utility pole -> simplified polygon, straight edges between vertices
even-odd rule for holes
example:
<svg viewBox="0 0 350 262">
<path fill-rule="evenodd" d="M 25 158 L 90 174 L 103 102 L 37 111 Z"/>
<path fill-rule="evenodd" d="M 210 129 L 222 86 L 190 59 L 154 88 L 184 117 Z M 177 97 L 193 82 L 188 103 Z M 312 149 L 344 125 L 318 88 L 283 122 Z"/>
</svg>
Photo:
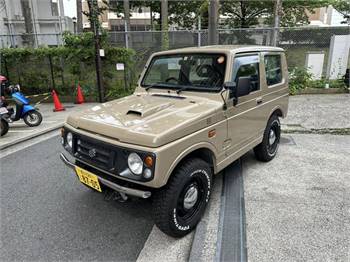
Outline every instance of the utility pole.
<svg viewBox="0 0 350 262">
<path fill-rule="evenodd" d="M 123 3 L 124 10 L 125 32 L 125 36 L 126 48 L 132 48 L 131 34 L 129 33 L 130 31 L 130 5 L 129 0 L 124 0 Z"/>
<path fill-rule="evenodd" d="M 199 13 L 198 18 L 198 40 L 197 42 L 199 48 L 201 45 L 201 16 Z"/>
<path fill-rule="evenodd" d="M 35 47 L 35 34 L 32 16 L 32 9 L 30 4 L 32 3 L 27 0 L 21 0 L 20 2 L 22 10 L 23 10 L 24 23 L 25 31 L 26 35 L 25 38 L 28 44 L 33 47 L 34 45 Z"/>
<path fill-rule="evenodd" d="M 161 42 L 162 46 L 162 50 L 167 50 L 169 49 L 169 45 L 168 28 L 168 0 L 161 0 L 161 31 L 162 37 Z"/>
<path fill-rule="evenodd" d="M 277 46 L 278 45 L 279 37 L 279 30 L 280 20 L 280 16 L 282 9 L 282 0 L 275 0 L 274 11 L 274 27 L 273 32 L 272 41 L 271 45 L 273 46 Z"/>
<path fill-rule="evenodd" d="M 82 0 L 76 0 L 77 14 L 77 27 L 76 29 L 77 33 L 82 33 L 83 29 L 82 12 Z"/>
<path fill-rule="evenodd" d="M 90 23 L 92 27 L 94 35 L 95 53 L 96 76 L 98 92 L 99 94 L 99 102 L 102 103 L 104 102 L 104 89 L 102 79 L 101 65 L 100 48 L 100 26 L 99 19 L 98 4 L 97 0 L 88 0 L 88 4 L 90 16 L 89 19 L 90 19 Z"/>
<path fill-rule="evenodd" d="M 209 44 L 212 45 L 218 44 L 218 32 L 217 28 L 218 20 L 218 9 L 219 5 L 218 0 L 209 0 L 209 11 L 208 9 L 209 15 L 209 23 L 208 27 L 209 31 Z"/>
</svg>

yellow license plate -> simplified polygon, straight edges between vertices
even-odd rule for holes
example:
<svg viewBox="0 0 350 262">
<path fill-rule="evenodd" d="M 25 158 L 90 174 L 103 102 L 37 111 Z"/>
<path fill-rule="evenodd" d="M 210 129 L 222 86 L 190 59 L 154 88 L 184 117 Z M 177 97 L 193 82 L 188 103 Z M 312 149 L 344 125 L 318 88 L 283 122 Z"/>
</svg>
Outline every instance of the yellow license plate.
<svg viewBox="0 0 350 262">
<path fill-rule="evenodd" d="M 75 169 L 80 181 L 81 182 L 90 187 L 100 192 L 102 192 L 97 176 L 90 172 L 81 168 L 76 166 Z"/>
</svg>

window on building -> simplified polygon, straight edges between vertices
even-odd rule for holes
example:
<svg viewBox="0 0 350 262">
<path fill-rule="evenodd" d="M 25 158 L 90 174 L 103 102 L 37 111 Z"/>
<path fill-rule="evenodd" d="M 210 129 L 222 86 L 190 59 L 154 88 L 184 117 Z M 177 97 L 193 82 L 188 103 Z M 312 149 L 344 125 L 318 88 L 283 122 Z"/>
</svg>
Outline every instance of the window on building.
<svg viewBox="0 0 350 262">
<path fill-rule="evenodd" d="M 58 0 L 51 0 L 51 10 L 52 16 L 59 16 L 58 4 Z"/>
<path fill-rule="evenodd" d="M 282 75 L 281 60 L 281 56 L 279 55 L 265 55 L 264 59 L 265 65 L 266 77 L 266 81 L 268 86 L 274 85 L 282 82 Z"/>
</svg>

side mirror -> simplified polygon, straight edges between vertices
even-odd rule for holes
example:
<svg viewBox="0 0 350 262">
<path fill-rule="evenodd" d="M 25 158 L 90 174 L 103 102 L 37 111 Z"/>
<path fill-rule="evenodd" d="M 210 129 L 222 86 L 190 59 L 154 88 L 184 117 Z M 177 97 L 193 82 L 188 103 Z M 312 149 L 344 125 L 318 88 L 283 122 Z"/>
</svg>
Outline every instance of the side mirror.
<svg viewBox="0 0 350 262">
<path fill-rule="evenodd" d="M 235 96 L 236 88 L 236 83 L 234 82 L 225 82 L 223 86 L 226 90 L 229 90 L 229 98 L 233 98 Z"/>
<path fill-rule="evenodd" d="M 224 88 L 228 90 L 229 90 L 229 97 L 230 99 L 233 98 L 233 103 L 235 106 L 238 102 L 238 98 L 242 96 L 248 95 L 250 92 L 251 82 L 250 77 L 239 77 L 236 85 L 236 82 L 225 82 L 224 84 Z"/>
<path fill-rule="evenodd" d="M 251 79 L 248 75 L 247 77 L 240 77 L 238 78 L 237 89 L 236 93 L 238 98 L 239 97 L 244 96 L 249 94 L 251 89 Z"/>
</svg>

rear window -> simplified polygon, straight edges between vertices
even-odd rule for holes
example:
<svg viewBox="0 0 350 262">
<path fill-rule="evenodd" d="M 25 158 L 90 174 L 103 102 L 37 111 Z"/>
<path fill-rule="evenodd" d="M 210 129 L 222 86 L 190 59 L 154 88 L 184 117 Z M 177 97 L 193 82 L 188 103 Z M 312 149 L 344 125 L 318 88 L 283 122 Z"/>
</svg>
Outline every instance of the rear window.
<svg viewBox="0 0 350 262">
<path fill-rule="evenodd" d="M 281 55 L 277 55 L 273 54 L 275 55 L 265 55 L 264 59 L 266 75 L 266 81 L 268 86 L 270 86 L 281 83 L 282 81 L 282 76 L 281 59 Z"/>
</svg>

